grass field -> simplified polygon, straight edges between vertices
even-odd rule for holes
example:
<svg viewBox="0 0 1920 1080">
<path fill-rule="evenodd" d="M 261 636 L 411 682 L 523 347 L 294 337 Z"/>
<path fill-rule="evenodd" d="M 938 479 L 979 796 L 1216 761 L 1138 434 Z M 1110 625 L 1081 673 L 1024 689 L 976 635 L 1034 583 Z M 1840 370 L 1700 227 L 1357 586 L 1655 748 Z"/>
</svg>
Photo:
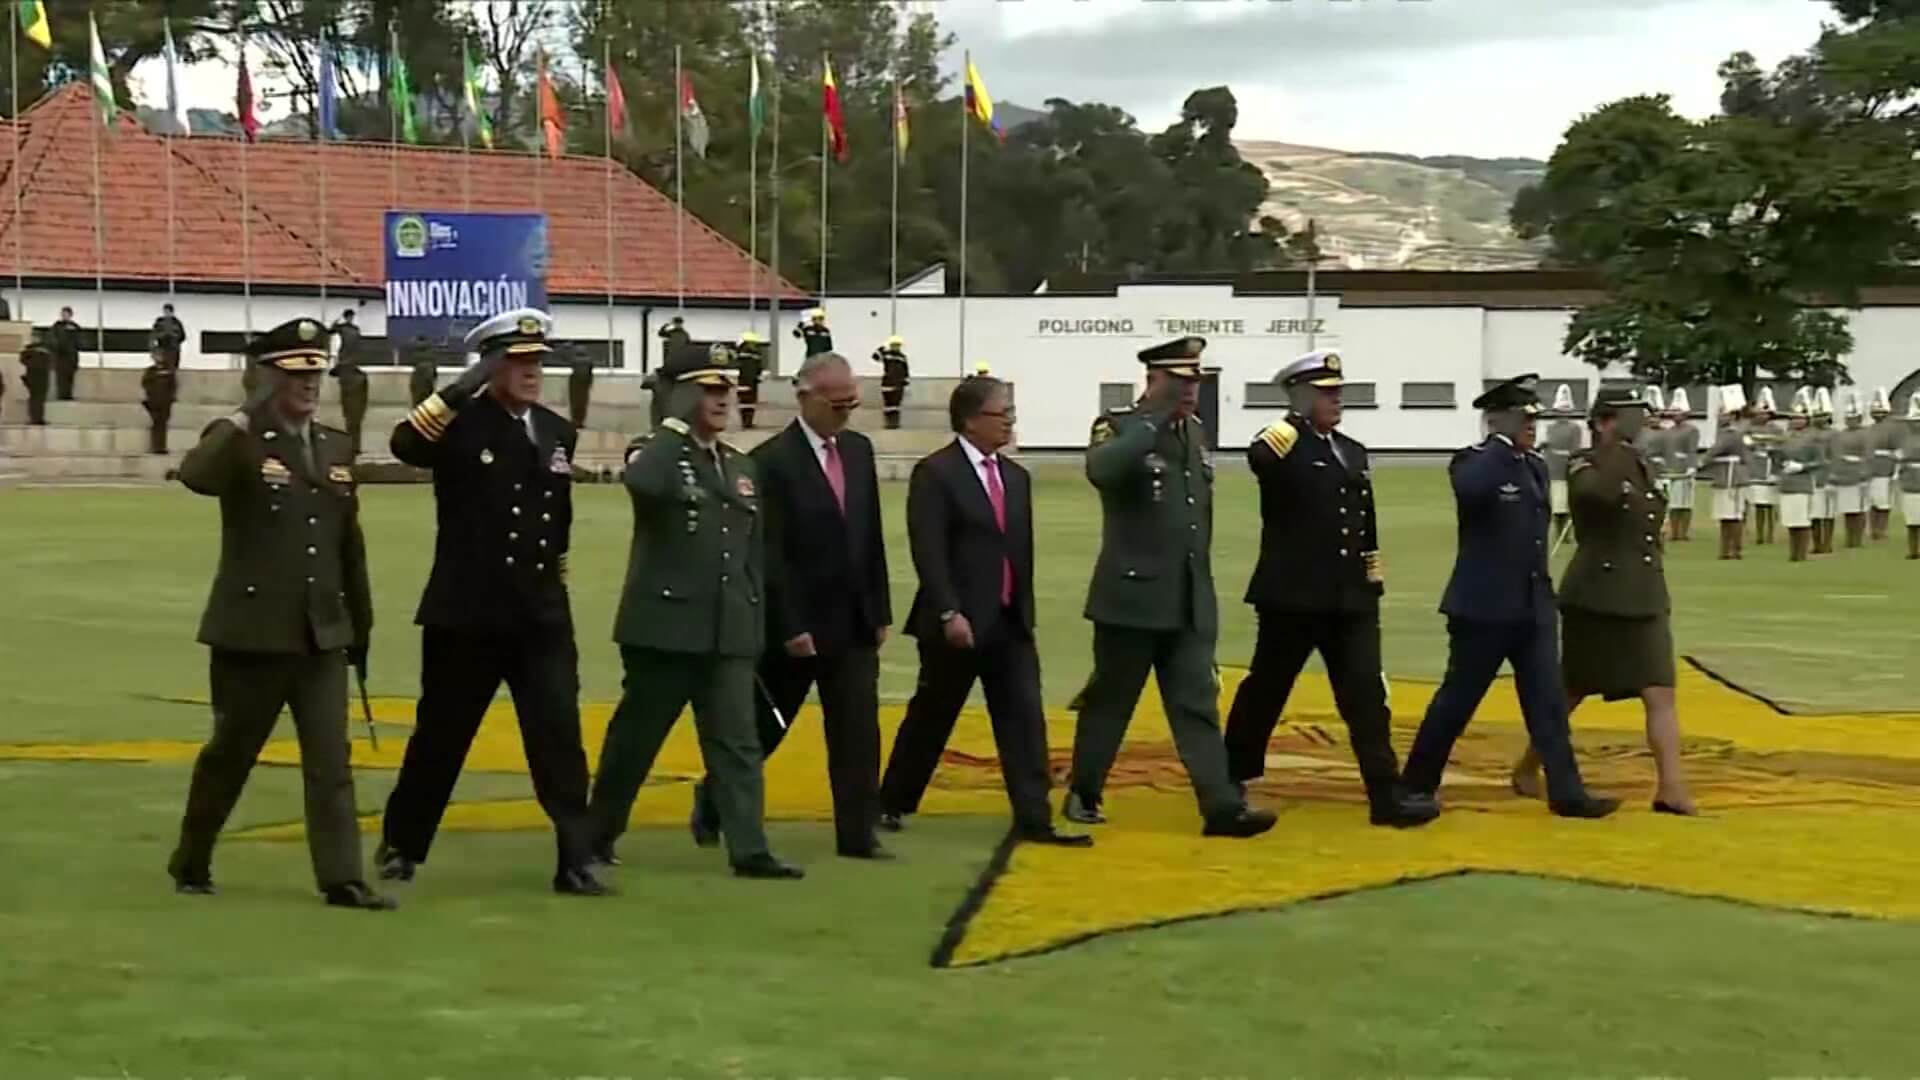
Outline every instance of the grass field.
<svg viewBox="0 0 1920 1080">
<path fill-rule="evenodd" d="M 781 888 L 727 879 L 676 830 L 645 830 L 628 841 L 620 900 L 571 904 L 542 891 L 549 840 L 538 833 L 448 833 L 398 916 L 373 919 L 320 908 L 299 845 L 229 843 L 216 864 L 224 895 L 204 905 L 173 897 L 160 868 L 177 821 L 187 772 L 180 764 L 0 764 L 0 1077 L 1036 1076 L 1081 1077 L 1340 1075 L 1911 1075 L 1918 1060 L 1909 1028 L 1920 925 L 1832 919 L 1518 877 L 1475 875 L 1107 938 L 1046 955 L 963 970 L 930 969 L 930 946 L 987 859 L 1003 822 L 993 817 L 927 818 L 895 843 L 904 858 L 882 867 L 833 860 L 827 825 L 776 824 L 775 846 L 810 869 L 805 884 Z M 0 743 L 201 738 L 207 711 L 161 699 L 205 695 L 204 651 L 191 641 L 218 543 L 214 503 L 172 490 L 1 490 Z M 1778 545 L 1717 563 L 1710 520 L 1670 556 L 1678 648 L 1740 685 L 1797 710 L 1844 712 L 1920 709 L 1920 646 L 1912 630 L 1920 571 L 1889 544 L 1790 566 Z M 1377 475 L 1390 595 L 1384 612 L 1386 664 L 1395 676 L 1437 677 L 1446 645 L 1435 603 L 1453 553 L 1452 512 L 1439 470 L 1407 467 Z M 1076 472 L 1045 471 L 1037 488 L 1042 652 L 1050 704 L 1071 698 L 1088 669 L 1088 629 L 1078 615 L 1098 530 L 1097 502 Z M 430 495 L 422 488 L 372 488 L 364 495 L 377 605 L 372 690 L 390 698 L 413 694 L 419 641 L 410 620 L 432 551 Z M 625 556 L 629 512 L 618 488 L 581 488 L 572 569 L 585 701 L 614 700 L 619 662 L 607 639 Z M 1230 472 L 1222 475 L 1215 563 L 1226 615 L 1220 661 L 1245 663 L 1253 624 L 1239 598 L 1258 539 L 1250 481 Z M 234 826 L 298 818 L 297 771 L 257 770 Z M 887 489 L 897 611 L 911 598 L 900 487 Z M 911 644 L 895 641 L 884 654 L 883 699 L 903 701 L 913 679 Z M 458 798 L 525 797 L 525 777 L 490 775 L 465 779 Z M 362 771 L 360 805 L 378 808 L 393 774 Z"/>
</svg>

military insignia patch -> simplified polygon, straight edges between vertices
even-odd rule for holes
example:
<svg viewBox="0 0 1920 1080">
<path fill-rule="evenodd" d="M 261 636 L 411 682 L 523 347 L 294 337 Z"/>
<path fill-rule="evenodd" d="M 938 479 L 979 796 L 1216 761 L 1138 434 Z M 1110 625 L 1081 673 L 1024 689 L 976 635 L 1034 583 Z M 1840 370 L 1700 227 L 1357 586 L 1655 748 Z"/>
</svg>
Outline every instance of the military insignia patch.
<svg viewBox="0 0 1920 1080">
<path fill-rule="evenodd" d="M 1115 431 L 1110 419 L 1102 417 L 1095 420 L 1092 426 L 1090 437 L 1090 445 L 1097 446 L 1114 437 Z"/>
<path fill-rule="evenodd" d="M 1337 353 L 1329 353 L 1325 358 L 1323 362 L 1325 367 L 1328 371 L 1337 372 L 1341 371 L 1342 363 L 1340 357 Z"/>
<path fill-rule="evenodd" d="M 318 337 L 320 329 L 316 322 L 309 320 L 302 320 L 298 327 L 298 334 L 303 341 L 313 341 Z"/>
<path fill-rule="evenodd" d="M 291 475 L 290 471 L 282 460 L 272 457 L 267 457 L 262 462 L 260 471 L 263 480 L 269 484 L 276 485 L 285 485 L 290 481 Z"/>
<path fill-rule="evenodd" d="M 520 333 L 530 335 L 538 334 L 541 330 L 540 320 L 532 316 L 524 316 L 518 320 L 517 328 Z"/>
<path fill-rule="evenodd" d="M 549 465 L 550 472 L 557 475 L 571 475 L 571 466 L 563 447 L 556 447 L 551 458 Z"/>
<path fill-rule="evenodd" d="M 478 459 L 482 465 L 491 465 L 495 459 L 491 450 L 483 448 L 479 454 Z"/>
<path fill-rule="evenodd" d="M 338 484 L 350 484 L 353 480 L 353 474 L 350 466 L 342 464 L 337 464 L 329 467 L 328 478 L 331 482 Z"/>
<path fill-rule="evenodd" d="M 751 476 L 741 475 L 736 478 L 736 491 L 742 498 L 751 498 L 755 496 L 755 488 Z"/>
</svg>

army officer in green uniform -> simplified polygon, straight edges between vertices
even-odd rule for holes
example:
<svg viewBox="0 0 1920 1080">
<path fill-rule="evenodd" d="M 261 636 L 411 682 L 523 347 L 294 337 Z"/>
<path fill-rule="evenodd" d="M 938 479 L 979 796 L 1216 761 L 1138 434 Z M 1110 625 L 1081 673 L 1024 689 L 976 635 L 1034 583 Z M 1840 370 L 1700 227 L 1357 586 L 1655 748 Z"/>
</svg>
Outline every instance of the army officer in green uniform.
<svg viewBox="0 0 1920 1080">
<path fill-rule="evenodd" d="M 737 371 L 730 346 L 680 344 L 669 355 L 653 392 L 669 397 L 660 427 L 629 448 L 624 480 L 633 504 L 634 528 L 628 570 L 614 631 L 625 671 L 623 696 L 608 729 L 588 811 L 597 857 L 615 865 L 614 843 L 625 829 L 636 796 L 680 712 L 691 701 L 708 778 L 707 794 L 716 808 L 735 874 L 748 878 L 800 878 L 802 872 L 771 855 L 765 834 L 762 754 L 754 717 L 755 665 L 765 640 L 763 533 L 753 460 L 720 439 L 730 420 Z"/>
<path fill-rule="evenodd" d="M 1229 775 L 1219 718 L 1215 650 L 1219 616 L 1210 563 L 1213 465 L 1195 415 L 1204 338 L 1183 337 L 1138 353 L 1148 372 L 1146 394 L 1136 407 L 1116 409 L 1094 421 L 1086 457 L 1086 475 L 1100 493 L 1103 515 L 1102 544 L 1088 592 L 1085 615 L 1094 625 L 1094 674 L 1083 692 L 1074 742 L 1072 774 L 1064 813 L 1078 824 L 1099 824 L 1103 791 L 1149 671 L 1156 673 L 1175 744 L 1198 798 L 1206 836 L 1251 837 L 1269 830 L 1276 820 L 1271 810 L 1250 810 Z"/>
<path fill-rule="evenodd" d="M 211 850 L 284 706 L 290 707 L 299 742 L 308 841 L 314 873 L 328 905 L 377 910 L 395 906 L 364 883 L 347 728 L 347 665 L 365 666 L 372 619 L 369 582 L 347 436 L 313 422 L 326 355 L 323 328 L 313 319 L 295 319 L 249 342 L 247 354 L 263 371 L 245 406 L 227 419 L 214 421 L 181 463 L 179 478 L 192 492 L 220 498 L 222 528 L 220 561 L 198 639 L 209 647 L 214 733 L 196 759 L 179 841 L 167 868 L 180 893 L 211 894 Z"/>
</svg>

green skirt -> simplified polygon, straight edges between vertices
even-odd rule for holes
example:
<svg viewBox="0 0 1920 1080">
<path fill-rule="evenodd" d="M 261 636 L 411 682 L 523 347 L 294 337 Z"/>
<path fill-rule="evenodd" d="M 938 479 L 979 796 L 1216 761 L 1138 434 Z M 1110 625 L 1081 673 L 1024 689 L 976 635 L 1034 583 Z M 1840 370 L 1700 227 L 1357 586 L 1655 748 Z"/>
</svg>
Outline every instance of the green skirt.
<svg viewBox="0 0 1920 1080">
<path fill-rule="evenodd" d="M 1669 616 L 1619 616 L 1568 608 L 1561 613 L 1563 681 L 1570 696 L 1601 696 L 1607 702 L 1637 697 L 1648 687 L 1674 687 L 1677 678 Z"/>
</svg>

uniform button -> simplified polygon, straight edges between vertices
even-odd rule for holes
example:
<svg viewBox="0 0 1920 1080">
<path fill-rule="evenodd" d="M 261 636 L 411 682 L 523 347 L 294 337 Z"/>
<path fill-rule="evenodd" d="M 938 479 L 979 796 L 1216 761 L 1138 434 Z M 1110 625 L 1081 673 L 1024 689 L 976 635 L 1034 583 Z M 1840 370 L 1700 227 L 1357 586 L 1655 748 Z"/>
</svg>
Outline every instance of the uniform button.
<svg viewBox="0 0 1920 1080">
<path fill-rule="evenodd" d="M 510 567 L 514 565 L 516 560 L 511 556 L 507 556 L 505 559 L 505 564 Z"/>
<path fill-rule="evenodd" d="M 1656 516 L 1652 511 L 1647 514 L 1648 520 L 1654 520 Z"/>
<path fill-rule="evenodd" d="M 536 571 L 544 571 L 545 567 L 544 562 L 540 562 L 536 564 Z"/>
<path fill-rule="evenodd" d="M 1343 527 L 1340 531 L 1341 535 L 1345 536 L 1349 535 L 1350 529 Z"/>
<path fill-rule="evenodd" d="M 519 534 L 516 532 L 509 532 L 508 538 L 510 542 L 517 541 Z"/>
<path fill-rule="evenodd" d="M 1603 562 L 1603 570 L 1611 571 L 1612 566 L 1611 562 Z"/>
<path fill-rule="evenodd" d="M 720 583 L 725 584 L 729 581 L 729 577 L 726 573 L 722 573 L 719 578 Z"/>
<path fill-rule="evenodd" d="M 279 512 L 281 508 L 278 503 L 270 504 L 270 510 L 275 513 Z"/>
<path fill-rule="evenodd" d="M 515 516 L 519 516 L 521 513 L 521 509 L 517 506 L 510 507 L 510 513 Z"/>
<path fill-rule="evenodd" d="M 1189 526 L 1190 531 L 1197 531 L 1197 523 L 1190 523 Z"/>
<path fill-rule="evenodd" d="M 305 580 L 307 584 L 311 585 L 315 583 L 315 578 L 312 576 L 307 576 Z"/>
<path fill-rule="evenodd" d="M 1650 534 L 1646 534 L 1644 538 L 1646 542 L 1651 543 L 1654 541 L 1654 537 Z"/>
<path fill-rule="evenodd" d="M 722 560 L 730 560 L 730 552 L 722 551 Z"/>
<path fill-rule="evenodd" d="M 1346 507 L 1343 506 L 1338 509 L 1339 514 L 1344 515 L 1348 512 Z"/>
<path fill-rule="evenodd" d="M 1347 490 L 1343 485 L 1339 490 L 1339 494 L 1346 495 Z"/>
<path fill-rule="evenodd" d="M 543 492 L 543 497 L 548 499 L 552 498 L 554 494 L 552 490 L 548 490 Z"/>
<path fill-rule="evenodd" d="M 513 486 L 513 491 L 518 492 L 522 490 L 522 483 L 515 483 Z"/>
<path fill-rule="evenodd" d="M 317 555 L 317 547 L 310 545 L 306 549 L 306 554 L 311 557 Z"/>
<path fill-rule="evenodd" d="M 547 547 L 547 539 L 542 538 L 537 541 L 539 547 L 543 549 Z"/>
<path fill-rule="evenodd" d="M 551 522 L 551 515 L 544 512 L 541 516 L 543 522 Z"/>
<path fill-rule="evenodd" d="M 670 599 L 672 594 L 670 589 L 663 589 L 661 593 L 662 598 L 666 598 Z"/>
<path fill-rule="evenodd" d="M 1653 561 L 1650 555 L 1645 555 L 1647 556 L 1643 556 L 1643 563 L 1649 564 Z"/>
<path fill-rule="evenodd" d="M 1189 505 L 1194 505 L 1195 501 L 1194 497 L 1190 496 L 1186 496 L 1186 503 Z"/>
<path fill-rule="evenodd" d="M 728 532 L 728 528 L 723 525 L 720 530 L 721 535 L 726 535 Z"/>
<path fill-rule="evenodd" d="M 245 586 L 245 594 L 250 597 L 256 595 L 256 587 L 251 585 Z"/>
<path fill-rule="evenodd" d="M 317 525 L 317 516 L 312 516 L 310 515 L 307 520 L 308 524 L 311 526 Z"/>
</svg>

